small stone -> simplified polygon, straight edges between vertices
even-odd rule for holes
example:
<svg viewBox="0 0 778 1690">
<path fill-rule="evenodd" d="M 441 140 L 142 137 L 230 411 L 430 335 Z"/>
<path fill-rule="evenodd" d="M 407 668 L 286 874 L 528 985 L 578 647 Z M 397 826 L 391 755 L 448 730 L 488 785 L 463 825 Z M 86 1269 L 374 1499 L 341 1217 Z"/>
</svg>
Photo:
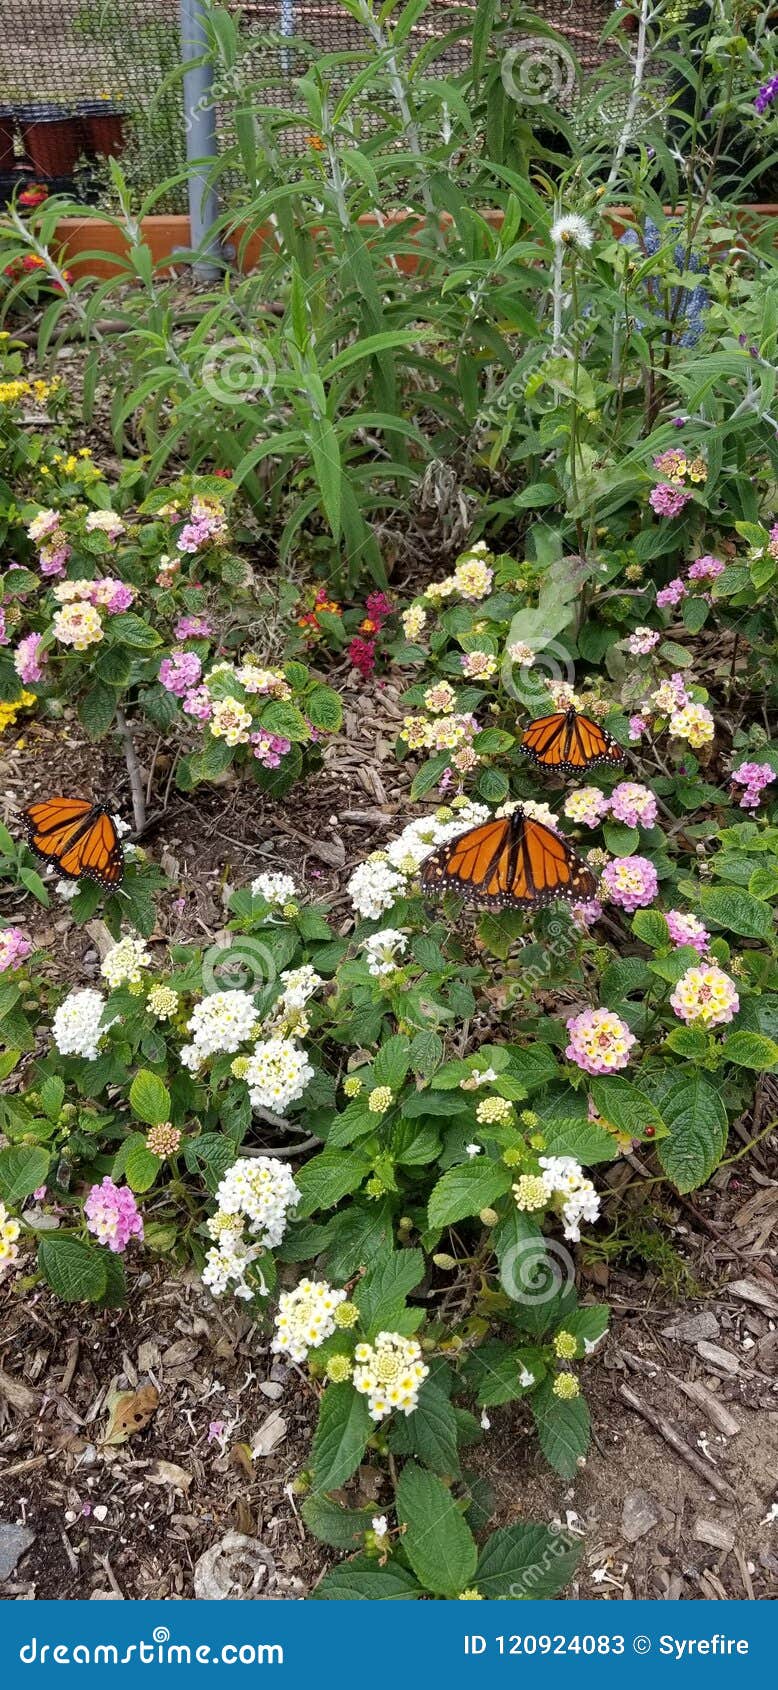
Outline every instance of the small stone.
<svg viewBox="0 0 778 1690">
<path fill-rule="evenodd" d="M 27 1527 L 0 1521 L 0 1582 L 9 1579 L 16 1568 L 18 1562 L 34 1543 L 36 1534 Z"/>
<path fill-rule="evenodd" d="M 733 1530 L 717 1521 L 698 1518 L 695 1522 L 693 1533 L 695 1540 L 727 1553 L 734 1549 L 735 1535 Z"/>
<path fill-rule="evenodd" d="M 112 1590 L 105 1591 L 99 1590 L 91 1593 L 90 1600 L 114 1600 L 118 1601 L 124 1599 L 120 1592 Z"/>
<path fill-rule="evenodd" d="M 259 1383 L 259 1389 L 265 1397 L 272 1401 L 277 1401 L 284 1395 L 284 1388 L 282 1384 L 272 1380 L 266 1380 Z"/>
<path fill-rule="evenodd" d="M 697 1352 L 701 1359 L 718 1370 L 734 1375 L 738 1374 L 740 1370 L 740 1365 L 737 1357 L 730 1351 L 723 1349 L 719 1346 L 703 1340 L 697 1343 Z"/>
<path fill-rule="evenodd" d="M 696 1343 L 702 1340 L 715 1340 L 719 1334 L 719 1324 L 715 1315 L 709 1311 L 702 1312 L 677 1320 L 662 1330 L 662 1336 L 678 1341 Z"/>
<path fill-rule="evenodd" d="M 636 1542 L 662 1521 L 662 1511 L 654 1498 L 647 1491 L 639 1489 L 627 1494 L 624 1499 L 622 1518 L 622 1535 L 627 1543 L 632 1544 Z"/>
<path fill-rule="evenodd" d="M 108 1515 L 108 1507 L 103 1504 L 96 1504 L 93 1509 L 93 1515 L 101 1524 L 105 1521 Z"/>
</svg>

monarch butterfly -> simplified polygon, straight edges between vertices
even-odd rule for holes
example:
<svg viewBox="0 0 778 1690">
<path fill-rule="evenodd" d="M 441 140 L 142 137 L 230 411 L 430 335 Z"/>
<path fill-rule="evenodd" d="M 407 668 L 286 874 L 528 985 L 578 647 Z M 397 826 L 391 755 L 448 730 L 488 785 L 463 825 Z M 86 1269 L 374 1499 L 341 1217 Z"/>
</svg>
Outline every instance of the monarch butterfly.
<svg viewBox="0 0 778 1690">
<path fill-rule="evenodd" d="M 424 861 L 421 878 L 425 891 L 455 890 L 468 900 L 493 910 L 514 909 L 536 910 L 558 898 L 587 900 L 593 896 L 597 885 L 593 875 L 561 837 L 546 826 L 529 817 L 518 807 L 510 816 L 480 824 L 442 847 Z"/>
<path fill-rule="evenodd" d="M 107 808 L 101 804 L 93 804 L 88 800 L 58 796 L 29 806 L 21 813 L 31 847 L 41 858 L 59 868 L 64 875 L 75 880 L 88 878 L 109 889 L 119 887 L 123 877 L 123 852 L 115 825 Z"/>
<path fill-rule="evenodd" d="M 617 763 L 623 761 L 623 752 L 610 735 L 589 717 L 580 714 L 572 707 L 567 710 L 536 719 L 522 736 L 521 747 L 538 765 L 556 772 L 573 774 L 582 772 L 600 763 Z"/>
</svg>

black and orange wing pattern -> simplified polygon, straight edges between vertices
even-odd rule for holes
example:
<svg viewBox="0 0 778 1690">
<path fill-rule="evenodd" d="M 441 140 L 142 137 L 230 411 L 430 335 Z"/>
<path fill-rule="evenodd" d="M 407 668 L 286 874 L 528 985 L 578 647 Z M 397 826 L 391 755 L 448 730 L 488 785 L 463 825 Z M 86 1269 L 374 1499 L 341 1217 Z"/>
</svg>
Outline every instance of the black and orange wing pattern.
<svg viewBox="0 0 778 1690">
<path fill-rule="evenodd" d="M 433 853 L 422 865 L 422 888 L 439 894 L 452 889 L 469 901 L 496 912 L 504 909 L 537 910 L 559 898 L 587 901 L 597 890 L 594 877 L 562 837 L 517 809 L 510 817 L 492 820 L 476 826 Z"/>
<path fill-rule="evenodd" d="M 22 816 L 31 848 L 45 861 L 56 867 L 66 876 L 75 880 L 89 878 L 110 890 L 119 886 L 123 877 L 123 853 L 119 837 L 110 814 L 104 806 L 81 799 L 54 797 L 26 807 Z"/>
<path fill-rule="evenodd" d="M 616 764 L 623 761 L 623 752 L 614 739 L 597 723 L 572 709 L 536 719 L 522 735 L 521 748 L 540 767 L 562 774 L 581 774 L 590 768 L 603 763 Z"/>
</svg>

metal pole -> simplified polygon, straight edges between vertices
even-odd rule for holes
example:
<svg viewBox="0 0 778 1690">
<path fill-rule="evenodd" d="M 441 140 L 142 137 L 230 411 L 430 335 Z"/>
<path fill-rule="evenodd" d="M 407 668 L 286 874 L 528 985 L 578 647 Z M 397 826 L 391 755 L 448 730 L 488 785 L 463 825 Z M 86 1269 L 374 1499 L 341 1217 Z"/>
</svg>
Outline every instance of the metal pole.
<svg viewBox="0 0 778 1690">
<path fill-rule="evenodd" d="M 294 0 L 280 0 L 280 26 L 282 36 L 291 38 L 294 34 L 295 25 L 294 14 Z M 288 74 L 291 64 L 290 55 L 287 49 L 282 49 L 280 56 L 282 69 Z"/>
<path fill-rule="evenodd" d="M 202 0 L 180 0 L 181 38 L 181 59 L 186 68 L 184 78 L 184 106 L 187 162 L 189 166 L 188 191 L 192 249 L 203 256 L 195 267 L 197 275 L 208 277 L 219 273 L 218 246 L 212 234 L 219 210 L 217 191 L 209 180 L 208 167 L 218 156 L 215 105 L 213 95 L 213 69 L 211 63 L 198 63 L 206 51 L 207 37 Z"/>
</svg>

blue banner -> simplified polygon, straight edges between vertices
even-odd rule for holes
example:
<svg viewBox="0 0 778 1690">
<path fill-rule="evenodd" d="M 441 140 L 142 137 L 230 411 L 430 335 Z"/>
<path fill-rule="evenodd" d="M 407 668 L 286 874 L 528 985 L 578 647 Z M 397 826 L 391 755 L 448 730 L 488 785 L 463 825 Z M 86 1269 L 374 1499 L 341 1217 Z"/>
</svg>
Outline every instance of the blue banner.
<svg viewBox="0 0 778 1690">
<path fill-rule="evenodd" d="M 118 1689 L 138 1683 L 255 1683 L 259 1670 L 286 1690 L 308 1690 L 318 1680 L 347 1687 L 393 1682 L 413 1686 L 430 1673 L 445 1690 L 468 1686 L 513 1686 L 523 1681 L 548 1687 L 651 1685 L 661 1676 L 667 1683 L 753 1685 L 770 1672 L 775 1652 L 771 1606 L 744 1602 L 482 1602 L 466 1605 L 450 1602 L 121 1602 L 21 1602 L 4 1604 L 2 1687 L 58 1683 L 102 1684 L 107 1671 Z"/>
</svg>

